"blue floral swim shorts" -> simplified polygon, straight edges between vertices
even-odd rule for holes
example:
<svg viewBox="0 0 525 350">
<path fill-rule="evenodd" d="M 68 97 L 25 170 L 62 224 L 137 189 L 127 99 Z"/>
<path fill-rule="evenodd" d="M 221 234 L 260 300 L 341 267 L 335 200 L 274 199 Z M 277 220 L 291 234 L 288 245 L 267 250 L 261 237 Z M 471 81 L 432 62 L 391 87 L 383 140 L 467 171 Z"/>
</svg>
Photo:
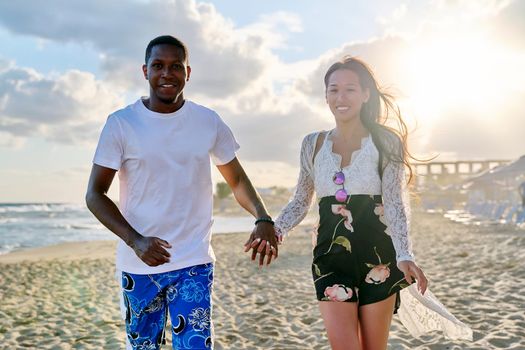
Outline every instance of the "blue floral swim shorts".
<svg viewBox="0 0 525 350">
<path fill-rule="evenodd" d="M 213 280 L 213 264 L 210 263 L 158 274 L 141 275 L 122 272 L 122 281 L 123 299 L 126 312 L 125 322 L 128 340 L 128 346 L 135 350 L 158 350 L 164 342 L 165 330 L 168 312 L 169 313 L 172 325 L 172 343 L 173 349 L 213 349 L 213 328 L 211 320 L 212 307 L 211 302 L 211 295 Z"/>
</svg>

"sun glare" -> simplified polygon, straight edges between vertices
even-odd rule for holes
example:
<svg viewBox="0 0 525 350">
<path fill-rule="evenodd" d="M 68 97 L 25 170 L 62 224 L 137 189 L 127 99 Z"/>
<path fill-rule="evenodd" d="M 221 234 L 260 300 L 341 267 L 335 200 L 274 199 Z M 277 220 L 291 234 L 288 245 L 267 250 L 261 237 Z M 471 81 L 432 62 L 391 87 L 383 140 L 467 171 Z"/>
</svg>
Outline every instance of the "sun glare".
<svg viewBox="0 0 525 350">
<path fill-rule="evenodd" d="M 501 81 L 511 73 L 511 68 L 501 64 L 500 52 L 494 44 L 480 37 L 450 36 L 442 39 L 432 40 L 421 44 L 410 51 L 407 56 L 406 77 L 409 97 L 415 110 L 426 120 L 431 120 L 439 118 L 440 114 L 448 110 L 468 110 L 486 116 L 496 109 L 501 99 L 501 94 L 505 94 L 505 84 Z"/>
</svg>

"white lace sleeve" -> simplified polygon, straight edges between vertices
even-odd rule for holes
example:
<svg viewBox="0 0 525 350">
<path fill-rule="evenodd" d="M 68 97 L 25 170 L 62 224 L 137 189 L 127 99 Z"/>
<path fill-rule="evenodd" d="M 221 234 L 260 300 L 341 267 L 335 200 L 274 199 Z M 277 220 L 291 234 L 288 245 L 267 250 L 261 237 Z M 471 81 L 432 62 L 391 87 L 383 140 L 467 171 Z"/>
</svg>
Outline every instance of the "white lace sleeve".
<svg viewBox="0 0 525 350">
<path fill-rule="evenodd" d="M 311 204 L 314 193 L 313 168 L 313 156 L 315 145 L 317 141 L 318 133 L 308 134 L 303 140 L 300 155 L 300 170 L 298 182 L 292 197 L 288 204 L 282 209 L 275 222 L 275 230 L 277 235 L 282 239 L 291 230 L 301 222 L 307 214 Z"/>
<path fill-rule="evenodd" d="M 405 164 L 389 161 L 384 169 L 382 179 L 382 193 L 384 209 L 384 215 L 387 227 L 386 232 L 391 236 L 396 253 L 396 258 L 397 262 L 404 261 L 413 261 L 414 257 L 412 251 L 411 242 L 409 238 L 410 222 L 410 207 L 406 179 Z"/>
</svg>

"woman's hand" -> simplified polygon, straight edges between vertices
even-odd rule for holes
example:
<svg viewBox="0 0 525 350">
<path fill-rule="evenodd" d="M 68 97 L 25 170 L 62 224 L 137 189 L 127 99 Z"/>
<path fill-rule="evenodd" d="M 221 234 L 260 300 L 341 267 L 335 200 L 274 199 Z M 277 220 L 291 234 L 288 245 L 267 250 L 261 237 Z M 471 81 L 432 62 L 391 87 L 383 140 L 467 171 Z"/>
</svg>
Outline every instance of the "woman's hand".
<svg viewBox="0 0 525 350">
<path fill-rule="evenodd" d="M 428 281 L 425 275 L 421 269 L 417 266 L 415 262 L 411 261 L 400 261 L 397 265 L 400 271 L 403 272 L 406 280 L 410 284 L 412 284 L 414 277 L 417 282 L 417 286 L 419 291 L 423 295 L 427 289 Z"/>
<path fill-rule="evenodd" d="M 266 256 L 266 265 L 270 264 L 272 259 L 276 259 L 278 255 L 277 239 L 275 233 L 274 226 L 267 222 L 259 222 L 255 227 L 245 245 L 245 252 L 248 252 L 251 248 L 252 252 L 251 260 L 254 261 L 259 253 L 259 265 L 260 267 L 264 266 L 264 261 Z"/>
</svg>

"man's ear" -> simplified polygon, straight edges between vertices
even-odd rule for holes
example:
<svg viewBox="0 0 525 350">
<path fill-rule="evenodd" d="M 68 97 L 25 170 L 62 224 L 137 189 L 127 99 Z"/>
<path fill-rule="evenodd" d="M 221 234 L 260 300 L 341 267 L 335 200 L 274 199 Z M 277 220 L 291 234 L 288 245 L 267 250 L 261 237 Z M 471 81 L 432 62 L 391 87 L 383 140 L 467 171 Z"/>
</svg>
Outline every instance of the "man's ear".
<svg viewBox="0 0 525 350">
<path fill-rule="evenodd" d="M 146 80 L 148 80 L 147 67 L 148 66 L 144 64 L 142 67 L 143 73 Z"/>
<path fill-rule="evenodd" d="M 187 73 L 186 81 L 189 81 L 191 73 L 191 67 L 189 66 L 186 67 Z"/>
</svg>

